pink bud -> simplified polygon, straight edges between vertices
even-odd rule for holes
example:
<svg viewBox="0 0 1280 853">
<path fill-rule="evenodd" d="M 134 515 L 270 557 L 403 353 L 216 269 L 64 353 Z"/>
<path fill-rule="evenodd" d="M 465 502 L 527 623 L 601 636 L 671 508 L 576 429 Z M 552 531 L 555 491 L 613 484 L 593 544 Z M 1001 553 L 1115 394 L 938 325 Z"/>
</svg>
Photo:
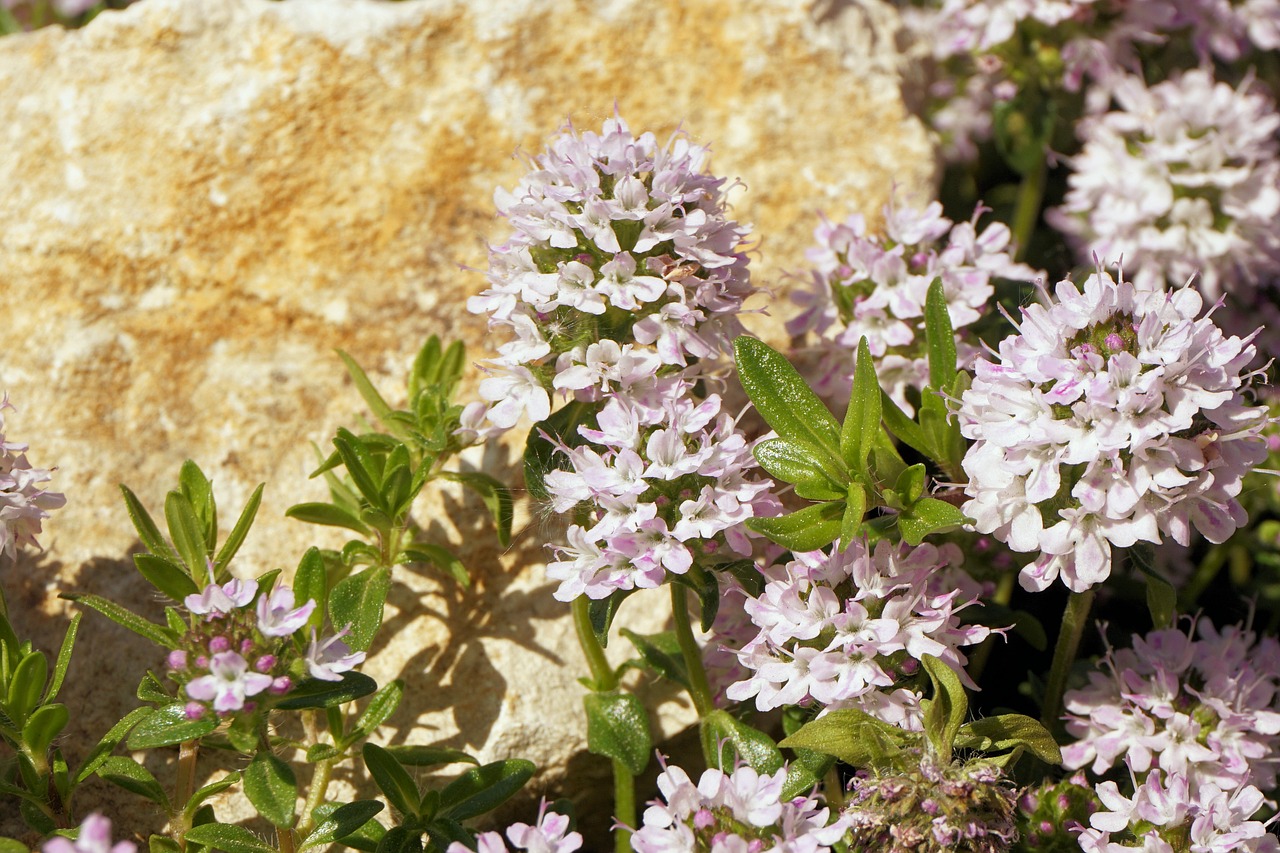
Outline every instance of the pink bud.
<svg viewBox="0 0 1280 853">
<path fill-rule="evenodd" d="M 268 654 L 258 658 L 253 667 L 260 673 L 267 673 L 276 665 L 276 658 L 272 655 Z"/>
<path fill-rule="evenodd" d="M 196 720 L 202 718 L 205 712 L 204 706 L 196 702 L 188 702 L 185 706 L 184 712 L 186 717 L 191 720 Z"/>
<path fill-rule="evenodd" d="M 1113 352 L 1121 351 L 1125 349 L 1125 342 L 1121 336 L 1113 332 L 1108 335 L 1104 341 L 1107 348 Z"/>
<path fill-rule="evenodd" d="M 187 664 L 187 652 L 183 650 L 172 650 L 167 657 L 167 662 L 170 669 L 177 670 L 184 669 Z"/>
<path fill-rule="evenodd" d="M 209 643 L 209 649 L 212 654 L 216 654 L 228 651 L 230 648 L 230 640 L 224 636 L 220 635 L 212 638 Z"/>
<path fill-rule="evenodd" d="M 207 668 L 209 663 L 208 657 L 203 655 L 199 655 L 195 661 L 195 665 L 199 668 Z"/>
<path fill-rule="evenodd" d="M 274 694 L 279 695 L 286 693 L 291 687 L 291 679 L 287 676 L 282 676 L 274 679 L 268 690 Z"/>
<path fill-rule="evenodd" d="M 694 814 L 694 827 L 697 829 L 704 829 L 712 825 L 715 820 L 714 816 L 708 808 L 701 808 Z"/>
<path fill-rule="evenodd" d="M 244 656 L 248 656 L 253 648 L 253 641 L 250 639 L 243 639 L 240 646 L 241 654 Z"/>
</svg>

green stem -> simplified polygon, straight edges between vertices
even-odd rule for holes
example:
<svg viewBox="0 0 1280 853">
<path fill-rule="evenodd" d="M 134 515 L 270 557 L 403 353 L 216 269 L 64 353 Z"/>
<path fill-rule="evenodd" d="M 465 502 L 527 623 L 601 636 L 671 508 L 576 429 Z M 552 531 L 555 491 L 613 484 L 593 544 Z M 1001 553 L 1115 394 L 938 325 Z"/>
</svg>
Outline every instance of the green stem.
<svg viewBox="0 0 1280 853">
<path fill-rule="evenodd" d="M 1024 175 L 1019 188 L 1012 230 L 1016 248 L 1016 259 L 1020 261 L 1024 258 L 1039 220 L 1048 171 L 1047 160 L 1042 156 L 1036 168 Z"/>
<path fill-rule="evenodd" d="M 612 760 L 614 780 L 614 816 L 619 826 L 614 833 L 615 853 L 631 853 L 631 827 L 636 826 L 636 801 L 634 777 L 622 762 L 617 759 Z"/>
<path fill-rule="evenodd" d="M 823 783 L 823 789 L 826 796 L 826 804 L 835 812 L 840 812 L 844 805 L 844 791 L 838 767 L 833 765 L 825 776 Z"/>
<path fill-rule="evenodd" d="M 1062 728 L 1059 718 L 1067 680 L 1075 660 L 1078 647 L 1089 615 L 1095 591 L 1091 588 L 1079 593 L 1073 593 L 1067 603 L 1056 645 L 1051 668 L 1045 690 L 1041 721 L 1051 731 L 1060 732 Z"/>
<path fill-rule="evenodd" d="M 690 693 L 699 717 L 705 717 L 715 710 L 711 690 L 702 659 L 701 652 L 694 637 L 689 617 L 686 588 L 680 584 L 671 583 L 670 587 L 675 631 L 690 682 Z"/>
<path fill-rule="evenodd" d="M 200 743 L 198 739 L 181 742 L 177 770 L 177 777 L 174 806 L 181 813 L 185 812 L 186 805 L 195 791 L 196 770 Z M 185 834 L 189 827 L 184 817 L 179 826 L 179 835 L 177 840 L 181 850 L 186 850 Z"/>
<path fill-rule="evenodd" d="M 338 756 L 317 762 L 308 793 L 297 828 L 299 835 L 305 837 L 309 834 L 314 824 L 313 813 L 316 808 L 323 803 L 332 775 L 334 764 L 344 756 Z"/>
<path fill-rule="evenodd" d="M 994 648 L 996 636 L 989 636 L 975 651 L 970 660 L 968 671 L 970 678 L 977 683 L 985 669 Z M 1001 575 L 997 583 L 997 587 L 991 602 L 1002 606 L 1007 606 L 1011 600 L 1016 574 L 1010 571 Z"/>
<path fill-rule="evenodd" d="M 295 848 L 293 834 L 293 830 L 286 827 L 277 827 L 276 829 L 279 853 L 294 853 Z"/>
</svg>

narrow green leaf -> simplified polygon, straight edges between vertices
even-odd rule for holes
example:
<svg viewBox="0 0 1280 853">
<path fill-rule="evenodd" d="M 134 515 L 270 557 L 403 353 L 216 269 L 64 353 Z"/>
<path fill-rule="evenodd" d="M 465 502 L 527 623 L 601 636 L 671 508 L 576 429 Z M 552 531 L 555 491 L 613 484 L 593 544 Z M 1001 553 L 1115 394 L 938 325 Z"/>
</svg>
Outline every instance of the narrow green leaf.
<svg viewBox="0 0 1280 853">
<path fill-rule="evenodd" d="M 183 566 L 164 557 L 140 553 L 133 556 L 135 566 L 147 581 L 170 599 L 181 602 L 189 595 L 200 591 Z"/>
<path fill-rule="evenodd" d="M 45 806 L 44 799 L 31 792 L 15 785 L 6 782 L 0 781 L 0 795 L 10 796 L 18 799 L 25 803 L 29 803 L 36 806 Z"/>
<path fill-rule="evenodd" d="M 926 480 L 926 470 L 924 464 L 916 464 L 907 468 L 900 474 L 895 483 L 894 489 L 902 498 L 905 504 L 909 506 L 918 501 L 923 493 Z"/>
<path fill-rule="evenodd" d="M 318 822 L 313 830 L 303 842 L 301 849 L 305 850 L 314 847 L 328 844 L 357 832 L 383 810 L 383 804 L 375 800 L 364 800 L 342 805 L 335 809 L 329 816 Z"/>
<path fill-rule="evenodd" d="M 152 708 L 136 708 L 113 726 L 100 740 L 87 757 L 84 763 L 74 776 L 77 785 L 95 773 L 97 769 L 124 739 L 126 734 L 140 721 L 154 712 Z"/>
<path fill-rule="evenodd" d="M 796 749 L 807 749 L 833 756 L 855 767 L 866 768 L 879 766 L 908 743 L 912 734 L 857 709 L 838 709 L 806 724 L 781 742 L 780 746 Z"/>
<path fill-rule="evenodd" d="M 326 526 L 333 526 L 348 529 L 366 536 L 372 535 L 372 531 L 356 514 L 345 508 L 331 503 L 309 502 L 291 506 L 285 511 L 285 516 L 307 523 Z"/>
<path fill-rule="evenodd" d="M 540 502 L 548 500 L 550 496 L 545 486 L 545 475 L 559 467 L 560 458 L 554 442 L 562 442 L 571 447 L 583 441 L 577 430 L 579 426 L 592 424 L 599 405 L 573 401 L 563 406 L 535 425 L 529 432 L 523 457 L 525 484 L 531 498 Z"/>
<path fill-rule="evenodd" d="M 156 834 L 151 834 L 148 839 L 148 849 L 149 853 L 181 853 L 181 848 L 176 841 L 168 837 Z"/>
<path fill-rule="evenodd" d="M 155 624 L 109 600 L 96 595 L 88 594 L 62 593 L 59 597 L 88 607 L 102 614 L 112 621 L 167 649 L 172 650 L 178 648 L 180 644 L 178 636 L 166 627 Z"/>
<path fill-rule="evenodd" d="M 338 757 L 341 753 L 336 747 L 331 744 L 323 743 L 317 743 L 308 748 L 305 755 L 305 759 L 307 763 L 316 763 Z"/>
<path fill-rule="evenodd" d="M 799 552 L 817 550 L 836 540 L 840 536 L 845 506 L 845 501 L 832 501 L 812 505 L 784 516 L 769 518 L 750 518 L 746 523 L 751 530 L 763 534 L 773 541 L 790 550 Z"/>
<path fill-rule="evenodd" d="M 52 742 L 65 727 L 69 719 L 69 712 L 64 705 L 57 703 L 40 706 L 31 714 L 23 728 L 23 739 L 33 754 L 40 755 L 46 754 Z"/>
<path fill-rule="evenodd" d="M 354 359 L 342 350 L 338 348 L 337 353 L 344 363 L 359 393 L 378 420 L 389 426 L 393 411 L 373 385 L 367 375 Z"/>
<path fill-rule="evenodd" d="M 631 589 L 614 590 L 607 598 L 591 600 L 588 605 L 588 615 L 592 629 L 602 646 L 607 647 L 611 625 L 623 601 L 637 590 Z"/>
<path fill-rule="evenodd" d="M 189 459 L 184 461 L 179 474 L 180 491 L 187 498 L 202 526 L 205 552 L 211 553 L 216 544 L 217 528 L 216 502 L 212 490 L 212 484 L 194 461 Z"/>
<path fill-rule="evenodd" d="M 207 561 L 208 556 L 202 524 L 188 498 L 178 491 L 170 491 L 165 500 L 165 514 L 170 534 L 178 551 L 197 585 L 209 582 Z"/>
<path fill-rule="evenodd" d="M 350 626 L 350 634 L 345 641 L 353 651 L 367 651 L 382 621 L 383 610 L 390 587 L 391 577 L 389 567 L 377 566 L 345 578 L 333 587 L 328 603 L 331 623 L 338 628 Z"/>
<path fill-rule="evenodd" d="M 362 753 L 366 766 L 374 780 L 392 808 L 405 817 L 417 816 L 419 812 L 420 794 L 414 781 L 394 757 L 383 748 L 371 743 L 365 743 L 362 749 Z"/>
<path fill-rule="evenodd" d="M 1165 628 L 1174 626 L 1177 612 L 1177 592 L 1167 579 L 1155 567 L 1153 547 L 1146 543 L 1140 543 L 1126 550 L 1130 559 L 1143 575 L 1146 583 L 1146 599 L 1154 628 Z"/>
<path fill-rule="evenodd" d="M 731 770 L 740 759 L 762 774 L 774 773 L 783 766 L 784 760 L 781 751 L 767 734 L 739 720 L 724 710 L 715 710 L 703 718 L 700 724 L 700 737 L 704 754 L 711 766 Z"/>
<path fill-rule="evenodd" d="M 280 701 L 275 704 L 276 708 L 284 710 L 297 710 L 333 707 L 376 692 L 377 684 L 373 679 L 362 673 L 352 671 L 344 673 L 341 681 L 328 681 L 316 679 L 307 679 L 299 683 Z"/>
<path fill-rule="evenodd" d="M 45 836 L 53 834 L 57 830 L 57 825 L 49 816 L 46 811 L 48 807 L 43 805 L 39 800 L 31 799 L 23 799 L 19 805 L 19 812 L 25 822 L 40 835 Z"/>
<path fill-rule="evenodd" d="M 592 753 L 618 760 L 634 775 L 642 773 L 648 764 L 653 748 L 647 712 L 634 694 L 615 692 L 589 692 L 583 696 L 587 719 L 587 746 Z"/>
<path fill-rule="evenodd" d="M 953 329 L 941 278 L 935 278 L 930 285 L 927 293 L 925 309 L 925 320 L 930 379 L 929 385 L 935 389 L 944 389 L 949 387 L 957 373 L 957 353 Z"/>
<path fill-rule="evenodd" d="M 679 643 L 674 631 L 668 631 L 651 635 L 642 635 L 623 627 L 620 632 L 630 641 L 647 665 L 660 675 L 673 681 L 686 689 L 690 689 L 690 684 Z"/>
<path fill-rule="evenodd" d="M 881 396 L 882 417 L 886 426 L 891 433 L 910 447 L 930 458 L 937 460 L 939 452 L 932 445 L 928 437 L 921 426 L 905 414 L 893 399 L 886 393 L 882 391 Z"/>
<path fill-rule="evenodd" d="M 161 806 L 167 813 L 171 812 L 167 795 L 155 777 L 134 759 L 123 756 L 111 756 L 104 761 L 97 771 L 99 777 L 126 790 L 144 797 Z"/>
<path fill-rule="evenodd" d="M 386 512 L 389 508 L 384 505 L 381 492 L 381 466 L 372 456 L 360 438 L 344 428 L 339 428 L 333 442 L 353 482 L 367 503 L 372 507 Z"/>
<path fill-rule="evenodd" d="M 38 704 L 41 696 L 45 691 L 48 674 L 48 663 L 43 653 L 36 651 L 32 651 L 23 657 L 14 671 L 9 686 L 7 696 L 7 710 L 17 724 L 22 725 Z"/>
<path fill-rule="evenodd" d="M 185 834 L 186 840 L 216 850 L 221 850 L 227 853 L 276 853 L 275 848 L 244 827 L 224 824 L 212 823 L 194 827 Z"/>
<path fill-rule="evenodd" d="M 216 780 L 203 786 L 193 793 L 191 797 L 183 807 L 183 815 L 189 821 L 205 801 L 231 787 L 241 780 L 241 772 L 233 771 Z"/>
<path fill-rule="evenodd" d="M 27 845 L 15 839 L 4 837 L 0 837 L 0 853 L 31 853 Z"/>
<path fill-rule="evenodd" d="M 387 751 L 402 765 L 420 767 L 430 767 L 460 763 L 479 764 L 478 760 L 469 754 L 460 750 L 438 747 L 419 745 L 398 745 L 387 747 Z"/>
<path fill-rule="evenodd" d="M 899 514 L 898 520 L 903 539 L 910 545 L 919 545 L 925 537 L 933 533 L 953 529 L 970 521 L 959 508 L 942 500 L 926 497 L 918 500 L 906 511 Z"/>
<path fill-rule="evenodd" d="M 215 574 L 220 578 L 223 572 L 227 570 L 231 561 L 245 540 L 259 509 L 264 489 L 264 484 L 259 484 L 251 495 L 215 559 Z"/>
<path fill-rule="evenodd" d="M 991 752 L 1000 752 L 1021 747 L 1050 765 L 1059 766 L 1062 761 L 1061 750 L 1050 732 L 1037 720 L 1021 714 L 1003 714 L 971 721 L 960 728 L 957 745 Z"/>
<path fill-rule="evenodd" d="M 181 560 L 178 555 L 161 534 L 158 527 L 135 494 L 126 486 L 122 484 L 119 487 L 124 498 L 127 511 L 140 539 L 150 552 L 156 555 L 169 558 L 175 561 Z"/>
<path fill-rule="evenodd" d="M 295 774 L 290 766 L 278 757 L 268 752 L 258 752 L 243 773 L 245 795 L 261 816 L 277 827 L 287 828 L 292 826 L 296 812 L 297 802 L 297 786 Z"/>
<path fill-rule="evenodd" d="M 409 398 L 413 400 L 428 387 L 438 383 L 442 367 L 442 351 L 440 339 L 437 335 L 431 335 L 420 349 L 415 359 L 409 378 Z"/>
<path fill-rule="evenodd" d="M 351 739 L 362 739 L 367 737 L 393 713 L 400 704 L 404 695 L 404 683 L 400 680 L 393 680 L 381 688 L 372 698 L 357 720 L 352 731 Z"/>
<path fill-rule="evenodd" d="M 325 615 L 328 611 L 328 581 L 324 560 L 319 549 L 313 546 L 306 551 L 300 561 L 294 577 L 294 594 L 297 602 L 316 601 L 317 605 L 308 620 L 308 626 L 318 630 L 322 629 Z"/>
<path fill-rule="evenodd" d="M 448 549 L 430 543 L 420 542 L 415 542 L 412 547 L 405 549 L 403 556 L 405 560 L 411 563 L 420 563 L 434 566 L 448 574 L 455 582 L 464 587 L 469 587 L 471 581 L 470 574 L 460 559 Z"/>
<path fill-rule="evenodd" d="M 968 709 L 968 700 L 966 691 L 958 676 L 951 667 L 939 658 L 925 654 L 921 662 L 933 685 L 933 696 L 925 701 L 924 730 L 936 755 L 944 762 L 950 761 L 957 734 L 966 717 Z"/>
<path fill-rule="evenodd" d="M 786 358 L 763 342 L 745 335 L 734 340 L 735 359 L 740 380 L 747 395 L 765 420 L 781 437 L 812 445 L 837 471 L 846 476 L 840 456 L 840 426 L 827 408 Z"/>
<path fill-rule="evenodd" d="M 173 745 L 200 738 L 214 731 L 218 726 L 218 720 L 212 714 L 193 720 L 186 716 L 184 703 L 179 702 L 154 710 L 131 731 L 126 742 L 131 750 L 141 750 Z"/>
<path fill-rule="evenodd" d="M 831 500 L 843 497 L 843 491 L 817 462 L 819 454 L 816 450 L 793 440 L 777 438 L 758 442 L 753 449 L 753 454 L 759 464 L 774 478 L 795 485 L 797 495 L 810 500 Z"/>
<path fill-rule="evenodd" d="M 851 470 L 865 478 L 867 471 L 867 460 L 881 428 L 881 390 L 866 338 L 862 337 L 859 344 L 851 394 L 840 436 L 840 448 L 842 457 Z"/>
<path fill-rule="evenodd" d="M 58 695 L 64 682 L 71 660 L 80 622 L 83 615 L 82 613 L 76 613 L 72 617 L 64 636 L 55 664 L 53 676 L 42 699 L 43 704 L 54 701 Z"/>
<path fill-rule="evenodd" d="M 488 508 L 496 523 L 498 540 L 501 547 L 506 548 L 510 543 L 513 518 L 513 501 L 511 493 L 502 483 L 492 476 L 479 472 L 449 472 L 440 472 L 441 478 L 459 482 L 479 496 Z"/>
<path fill-rule="evenodd" d="M 463 821 L 491 811 L 523 787 L 536 770 L 532 762 L 519 759 L 512 759 L 488 764 L 467 771 L 443 790 L 440 799 L 442 816 L 457 821 Z"/>
<path fill-rule="evenodd" d="M 867 495 L 863 486 L 856 482 L 850 484 L 841 523 L 840 543 L 846 548 L 861 534 L 862 523 L 867 507 Z"/>
</svg>

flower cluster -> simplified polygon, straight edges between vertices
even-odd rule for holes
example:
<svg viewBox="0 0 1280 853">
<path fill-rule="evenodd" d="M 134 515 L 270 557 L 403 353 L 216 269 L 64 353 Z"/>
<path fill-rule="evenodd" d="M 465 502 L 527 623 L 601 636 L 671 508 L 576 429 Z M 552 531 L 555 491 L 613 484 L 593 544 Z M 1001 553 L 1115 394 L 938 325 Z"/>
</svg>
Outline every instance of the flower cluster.
<svg viewBox="0 0 1280 853">
<path fill-rule="evenodd" d="M 1078 838 L 1079 846 L 1086 853 L 1119 853 L 1138 849 L 1147 853 L 1173 853 L 1182 849 L 1201 853 L 1245 853 L 1273 853 L 1280 850 L 1280 840 L 1267 833 L 1266 823 L 1253 819 L 1267 802 L 1257 787 L 1249 786 L 1225 790 L 1211 783 L 1193 785 L 1183 775 L 1152 770 L 1131 797 L 1125 797 L 1113 780 L 1097 785 L 1097 793 L 1106 809 L 1090 816 L 1090 828 L 1083 830 Z"/>
<path fill-rule="evenodd" d="M 1127 77 L 1113 88 L 1121 109 L 1083 120 L 1078 126 L 1084 149 L 1073 161 L 1065 204 L 1049 212 L 1049 221 L 1074 242 L 1082 258 L 1090 251 L 1109 258 L 1121 257 L 1136 280 L 1180 284 L 1198 275 L 1201 287 L 1209 296 L 1245 289 L 1280 272 L 1280 240 L 1273 223 L 1280 214 L 1280 145 L 1276 138 L 1280 118 L 1270 97 L 1243 83 L 1238 89 L 1216 81 L 1207 70 L 1193 70 L 1149 88 L 1137 77 Z"/>
<path fill-rule="evenodd" d="M 1126 547 L 1140 541 L 1160 543 L 1162 533 L 1187 546 L 1193 526 L 1212 542 L 1222 542 L 1247 518 L 1237 499 L 1243 476 L 1267 454 L 1260 434 L 1267 417 L 1264 409 L 1246 406 L 1243 397 L 1251 375 L 1240 375 L 1255 353 L 1247 338 L 1226 337 L 1202 311 L 1202 298 L 1192 289 L 1170 291 L 1114 279 L 1100 269 L 1079 288 L 1068 280 L 1058 283 L 1055 300 L 1042 293 L 1044 304 L 1025 307 L 1019 332 L 1000 343 L 998 361 L 978 360 L 972 388 L 964 393 L 958 409 L 962 435 L 974 441 L 964 459 L 969 499 L 963 508 L 980 532 L 992 534 L 1018 552 L 1040 552 L 1020 573 L 1026 589 L 1043 590 L 1059 577 L 1075 592 L 1107 579 L 1111 570 L 1111 545 Z"/>
<path fill-rule="evenodd" d="M 850 822 L 844 816 L 830 822 L 830 812 L 811 796 L 801 796 L 785 802 L 781 797 L 787 773 L 785 767 L 770 775 L 762 775 L 748 766 L 739 766 L 731 774 L 712 767 L 704 772 L 696 785 L 680 767 L 665 765 L 656 782 L 663 798 L 655 801 L 644 811 L 643 824 L 632 837 L 632 848 L 638 853 L 668 853 L 697 850 L 712 853 L 758 853 L 793 851 L 797 853 L 824 853 L 843 838 Z"/>
<path fill-rule="evenodd" d="M 545 800 L 541 806 L 538 820 L 535 825 L 515 823 L 506 830 L 506 834 L 515 850 L 533 853 L 573 853 L 582 847 L 583 838 L 577 831 L 569 831 L 571 823 L 569 816 L 553 811 L 547 811 Z M 477 834 L 475 853 L 509 853 L 509 849 L 500 834 L 495 831 Z M 472 853 L 471 848 L 460 842 L 454 841 L 447 847 L 447 853 Z"/>
<path fill-rule="evenodd" d="M 137 848 L 134 842 L 125 840 L 112 844 L 112 827 L 110 819 L 98 813 L 91 813 L 81 823 L 77 837 L 74 841 L 58 835 L 53 836 L 43 843 L 40 849 L 42 853 L 135 853 Z"/>
<path fill-rule="evenodd" d="M 735 419 L 720 411 L 721 399 L 713 394 L 698 402 L 692 395 L 692 381 L 679 375 L 660 379 L 650 385 L 647 393 L 612 395 L 598 413 L 595 427 L 578 428 L 586 443 L 578 447 L 560 446 L 571 467 L 546 474 L 545 485 L 556 513 L 574 512 L 566 543 L 555 548 L 558 559 L 548 564 L 548 575 L 561 583 L 554 596 L 565 602 L 579 596 L 601 599 L 618 589 L 659 587 L 668 573 L 684 574 L 698 557 L 716 563 L 729 554 L 750 555 L 751 548 L 741 523 L 749 517 L 776 515 L 780 508 L 767 480 L 749 476 L 756 467 L 749 443 L 736 429 Z"/>
<path fill-rule="evenodd" d="M 659 372 L 728 351 L 730 340 L 742 330 L 736 317 L 750 289 L 746 257 L 738 249 L 748 230 L 725 216 L 724 180 L 701 171 L 709 152 L 678 134 L 663 148 L 650 132 L 636 137 L 619 116 L 605 122 L 602 133 L 577 133 L 570 127 L 531 163 L 533 169 L 512 192 L 499 191 L 494 200 L 515 232 L 505 243 L 490 248 L 487 290 L 467 302 L 470 312 L 489 314 L 490 328 L 506 328 L 515 336 L 486 367 L 491 376 L 481 383 L 480 394 L 490 405 L 469 410 L 465 422 L 476 427 L 484 414 L 496 430 L 512 427 L 524 413 L 537 422 L 549 414 L 552 391 L 586 401 Z"/>
<path fill-rule="evenodd" d="M 1062 751 L 1067 768 L 1089 767 L 1095 773 L 1103 773 L 1125 760 L 1133 773 L 1144 774 L 1155 768 L 1196 788 L 1211 785 L 1225 791 L 1252 784 L 1267 791 L 1276 785 L 1280 756 L 1280 641 L 1235 625 L 1220 631 L 1204 618 L 1198 622 L 1198 638 L 1177 629 L 1163 629 L 1133 639 L 1132 648 L 1109 651 L 1102 663 L 1104 671 L 1091 672 L 1088 686 L 1066 694 L 1067 730 L 1077 740 Z"/>
<path fill-rule="evenodd" d="M 1016 792 L 994 765 L 982 761 L 942 764 L 925 753 L 910 758 L 910 770 L 859 771 L 849 784 L 849 800 L 842 815 L 851 825 L 847 841 L 851 853 L 940 853 L 957 850 L 963 853 L 1004 853 L 1017 838 L 1015 819 Z"/>
<path fill-rule="evenodd" d="M 310 599 L 298 607 L 292 589 L 281 584 L 260 592 L 257 580 L 234 579 L 222 585 L 210 584 L 202 592 L 188 596 L 184 602 L 189 612 L 199 617 L 183 639 L 182 648 L 172 651 L 168 656 L 169 676 L 181 686 L 188 699 L 187 716 L 198 719 L 211 710 L 220 716 L 256 710 L 254 697 L 264 694 L 282 695 L 290 690 L 296 678 L 304 672 L 317 679 L 336 680 L 364 660 L 364 652 L 352 653 L 341 639 L 346 630 L 320 643 L 312 627 L 310 647 L 300 660 L 298 650 L 302 642 L 295 637 L 308 623 L 317 603 Z"/>
<path fill-rule="evenodd" d="M 38 546 L 36 535 L 42 531 L 42 521 L 49 516 L 49 511 L 60 508 L 65 504 L 65 495 L 48 491 L 40 486 L 51 480 L 51 471 L 44 469 L 32 468 L 25 455 L 28 445 L 8 441 L 3 432 L 5 426 L 3 414 L 6 409 L 13 410 L 6 395 L 0 402 L 0 551 L 11 560 L 16 557 L 17 548 L 21 546 Z"/>
<path fill-rule="evenodd" d="M 790 562 L 765 569 L 767 582 L 759 598 L 748 598 L 744 608 L 760 632 L 737 653 L 752 676 L 731 686 L 726 695 L 737 702 L 751 698 L 762 712 L 785 705 L 821 704 L 828 708 L 855 707 L 902 727 L 919 730 L 921 693 L 913 688 L 920 676 L 920 660 L 927 655 L 940 658 L 968 683 L 963 668 L 967 660 L 958 647 L 980 642 L 992 632 L 986 627 L 961 624 L 957 611 L 975 603 L 982 589 L 959 568 L 963 558 L 957 545 L 912 547 L 880 540 L 872 550 L 865 540 L 856 540 L 845 549 L 798 554 Z"/>
<path fill-rule="evenodd" d="M 998 222 L 979 230 L 976 222 L 983 211 L 981 207 L 970 221 L 956 224 L 942 215 L 942 207 L 936 200 L 922 209 L 891 205 L 885 206 L 884 236 L 869 232 L 864 217 L 855 214 L 841 224 L 824 220 L 815 231 L 816 246 L 807 253 L 813 267 L 808 289 L 792 294 L 804 310 L 786 326 L 791 335 L 816 334 L 819 360 L 813 388 L 824 397 L 847 401 L 853 374 L 854 358 L 860 339 L 865 336 L 883 387 L 906 412 L 914 411 L 906 392 L 911 388 L 917 393 L 929 382 L 924 327 L 926 295 L 933 280 L 941 279 L 953 329 L 977 322 L 993 293 L 992 278 L 1032 281 L 1040 274 L 1012 260 L 1009 228 Z M 976 351 L 960 342 L 962 367 Z"/>
<path fill-rule="evenodd" d="M 1046 853 L 1079 853 L 1078 832 L 1087 825 L 1090 816 L 1099 810 L 1100 805 L 1094 788 L 1083 772 L 1076 772 L 1067 778 L 1055 781 L 1046 781 L 1035 787 L 1024 789 L 1018 797 L 1018 823 L 1022 844 L 1025 848 Z"/>
</svg>

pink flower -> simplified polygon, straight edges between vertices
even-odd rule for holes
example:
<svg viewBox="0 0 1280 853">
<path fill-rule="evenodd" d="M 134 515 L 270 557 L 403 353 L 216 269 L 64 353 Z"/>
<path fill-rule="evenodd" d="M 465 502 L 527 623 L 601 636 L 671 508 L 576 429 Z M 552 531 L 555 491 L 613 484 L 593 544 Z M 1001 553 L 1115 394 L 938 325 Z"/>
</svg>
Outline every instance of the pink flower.
<svg viewBox="0 0 1280 853">
<path fill-rule="evenodd" d="M 294 609 L 295 598 L 293 590 L 287 586 L 280 585 L 275 587 L 269 595 L 259 598 L 257 606 L 258 630 L 267 637 L 283 637 L 291 635 L 306 624 L 318 604 L 310 599 L 301 606 Z"/>
<path fill-rule="evenodd" d="M 186 694 L 193 699 L 204 702 L 212 701 L 214 710 L 223 713 L 241 710 L 245 705 L 245 699 L 258 694 L 269 688 L 273 681 L 271 676 L 251 671 L 248 663 L 238 652 L 226 651 L 213 656 L 209 664 L 210 674 L 195 679 L 186 685 Z"/>
<path fill-rule="evenodd" d="M 311 633 L 311 640 L 306 656 L 306 664 L 311 677 L 321 680 L 332 681 L 340 681 L 342 673 L 353 669 L 365 660 L 366 652 L 353 652 L 341 639 L 351 631 L 349 626 L 322 642 L 318 642 L 314 627 Z"/>
</svg>

